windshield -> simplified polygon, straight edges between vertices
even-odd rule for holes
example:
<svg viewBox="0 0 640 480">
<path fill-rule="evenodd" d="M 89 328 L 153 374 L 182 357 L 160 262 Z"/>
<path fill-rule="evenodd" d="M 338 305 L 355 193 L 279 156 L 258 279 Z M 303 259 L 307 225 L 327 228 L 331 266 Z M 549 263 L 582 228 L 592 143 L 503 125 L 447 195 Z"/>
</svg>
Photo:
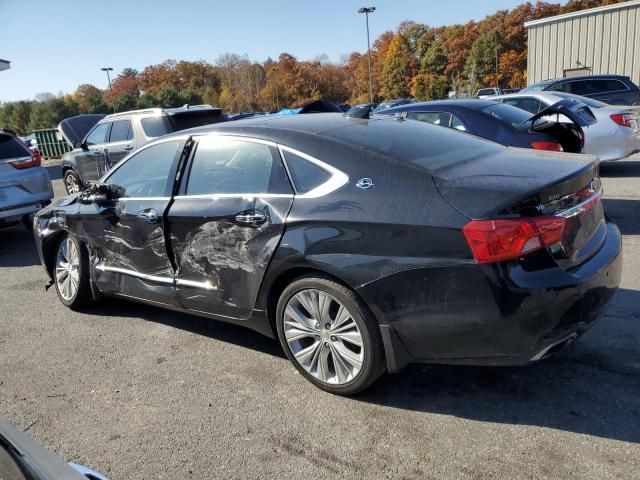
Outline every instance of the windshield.
<svg viewBox="0 0 640 480">
<path fill-rule="evenodd" d="M 515 128 L 521 126 L 521 124 L 528 120 L 532 115 L 528 112 L 512 106 L 499 103 L 489 105 L 480 109 L 480 111 L 497 119 Z"/>
<path fill-rule="evenodd" d="M 542 82 L 534 84 L 533 84 L 519 91 L 522 92 L 533 92 L 542 91 L 546 89 L 552 82 Z"/>
</svg>

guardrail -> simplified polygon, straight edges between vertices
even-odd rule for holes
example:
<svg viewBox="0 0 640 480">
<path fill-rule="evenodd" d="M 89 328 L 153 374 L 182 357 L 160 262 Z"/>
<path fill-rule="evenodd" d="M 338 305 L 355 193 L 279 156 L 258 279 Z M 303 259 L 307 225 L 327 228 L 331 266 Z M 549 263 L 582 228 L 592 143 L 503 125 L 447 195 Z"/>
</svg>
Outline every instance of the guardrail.
<svg viewBox="0 0 640 480">
<path fill-rule="evenodd" d="M 61 138 L 60 134 L 57 129 L 43 129 L 41 130 L 35 130 L 34 132 L 38 145 L 38 150 L 43 158 L 46 159 L 60 158 L 64 154 L 72 150 L 71 148 L 65 140 Z"/>
</svg>

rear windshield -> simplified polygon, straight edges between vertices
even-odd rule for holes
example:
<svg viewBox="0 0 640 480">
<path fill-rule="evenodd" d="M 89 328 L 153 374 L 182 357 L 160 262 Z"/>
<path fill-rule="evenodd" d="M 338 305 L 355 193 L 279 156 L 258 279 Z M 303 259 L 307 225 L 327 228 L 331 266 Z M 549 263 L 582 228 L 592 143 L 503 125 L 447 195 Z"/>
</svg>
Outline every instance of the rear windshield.
<svg viewBox="0 0 640 480">
<path fill-rule="evenodd" d="M 500 151 L 503 147 L 495 143 L 452 129 L 448 129 L 415 120 L 380 119 L 366 122 L 356 123 L 350 126 L 327 131 L 322 135 L 339 140 L 349 145 L 400 160 L 407 161 L 431 173 L 439 169 L 480 156 Z"/>
<path fill-rule="evenodd" d="M 31 154 L 20 142 L 16 140 L 13 136 L 4 134 L 0 134 L 0 161 L 3 160 L 26 157 L 30 156 Z"/>
<path fill-rule="evenodd" d="M 480 109 L 480 111 L 514 127 L 518 127 L 532 116 L 529 112 L 512 106 L 500 103 L 489 105 Z"/>
<path fill-rule="evenodd" d="M 494 95 L 496 94 L 496 90 L 492 88 L 488 88 L 490 89 L 482 89 L 477 92 L 478 95 Z"/>
<path fill-rule="evenodd" d="M 217 123 L 226 120 L 226 115 L 223 115 L 220 110 L 212 110 L 197 110 L 181 112 L 171 115 L 171 121 L 175 130 L 175 131 Z"/>
</svg>

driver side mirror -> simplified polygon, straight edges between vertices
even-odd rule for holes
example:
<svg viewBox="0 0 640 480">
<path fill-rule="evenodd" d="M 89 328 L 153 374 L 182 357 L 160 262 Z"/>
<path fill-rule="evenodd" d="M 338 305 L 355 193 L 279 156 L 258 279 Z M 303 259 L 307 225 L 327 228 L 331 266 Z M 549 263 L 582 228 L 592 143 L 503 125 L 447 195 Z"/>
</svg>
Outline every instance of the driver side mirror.
<svg viewBox="0 0 640 480">
<path fill-rule="evenodd" d="M 73 147 L 76 148 L 80 148 L 83 150 L 87 150 L 87 144 L 83 141 L 78 140 L 73 143 Z"/>
<path fill-rule="evenodd" d="M 81 193 L 78 198 L 81 203 L 89 204 L 94 203 L 101 206 L 111 203 L 124 195 L 123 188 L 116 185 L 108 184 L 95 184 L 92 185 Z"/>
</svg>

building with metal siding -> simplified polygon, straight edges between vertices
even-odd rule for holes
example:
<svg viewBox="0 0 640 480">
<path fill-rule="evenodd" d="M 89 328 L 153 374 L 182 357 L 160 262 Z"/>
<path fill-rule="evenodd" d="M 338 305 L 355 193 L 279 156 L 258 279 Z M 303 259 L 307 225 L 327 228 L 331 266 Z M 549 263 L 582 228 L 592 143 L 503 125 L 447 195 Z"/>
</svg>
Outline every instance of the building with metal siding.
<svg viewBox="0 0 640 480">
<path fill-rule="evenodd" d="M 640 0 L 634 0 L 626 2 L 550 17 L 525 23 L 528 33 L 528 84 L 544 80 L 569 76 L 592 74 L 616 74 L 629 76 L 636 84 L 640 83 Z"/>
</svg>

